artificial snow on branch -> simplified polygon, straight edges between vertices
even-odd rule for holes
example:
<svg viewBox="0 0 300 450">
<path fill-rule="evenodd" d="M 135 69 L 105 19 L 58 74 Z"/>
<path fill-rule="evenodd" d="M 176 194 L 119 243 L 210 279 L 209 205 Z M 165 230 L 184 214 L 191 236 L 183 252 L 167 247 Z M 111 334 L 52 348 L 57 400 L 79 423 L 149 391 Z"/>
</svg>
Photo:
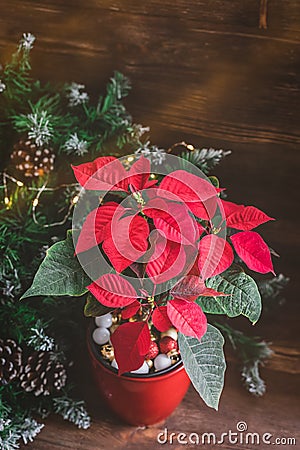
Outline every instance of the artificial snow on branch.
<svg viewBox="0 0 300 450">
<path fill-rule="evenodd" d="M 69 102 L 69 106 L 72 107 L 80 105 L 86 103 L 89 99 L 88 93 L 82 90 L 85 89 L 85 85 L 73 82 L 65 87 L 66 93 L 67 98 Z"/>
<path fill-rule="evenodd" d="M 88 153 L 88 142 L 85 140 L 80 140 L 76 132 L 73 134 L 71 134 L 69 138 L 65 143 L 63 147 L 64 152 L 69 155 L 83 156 L 84 154 Z"/>
<path fill-rule="evenodd" d="M 90 427 L 91 420 L 86 410 L 84 401 L 77 401 L 65 396 L 62 397 L 54 398 L 53 400 L 54 406 L 54 410 L 56 413 L 61 415 L 64 419 L 69 421 L 75 424 L 79 428 L 86 429 Z"/>
<path fill-rule="evenodd" d="M 186 160 L 200 168 L 206 175 L 217 165 L 218 165 L 221 160 L 230 154 L 232 154 L 230 150 L 225 151 L 221 149 L 208 148 L 196 149 L 191 148 L 190 151 L 186 151 L 181 154 L 181 157 Z"/>
<path fill-rule="evenodd" d="M 284 275 L 280 273 L 279 275 L 270 279 L 264 280 L 259 280 L 258 285 L 261 295 L 265 303 L 265 305 L 268 309 L 276 305 L 280 306 L 285 303 L 285 299 L 283 295 L 283 291 L 289 283 L 290 279 Z"/>
<path fill-rule="evenodd" d="M 29 337 L 27 341 L 28 345 L 33 347 L 35 350 L 40 351 L 49 351 L 53 350 L 55 346 L 55 342 L 54 338 L 49 336 L 46 334 L 44 329 L 40 320 L 38 320 L 35 326 L 30 329 L 31 333 L 32 333 Z"/>
<path fill-rule="evenodd" d="M 135 153 L 138 157 L 143 156 L 147 158 L 155 165 L 160 165 L 166 158 L 166 151 L 163 149 L 159 148 L 155 145 L 150 145 L 150 141 L 147 141 L 147 142 L 135 151 Z"/>
<path fill-rule="evenodd" d="M 266 386 L 264 381 L 261 377 L 259 371 L 259 366 L 260 362 L 258 360 L 250 364 L 245 364 L 242 369 L 241 373 L 242 379 L 246 388 L 250 394 L 258 397 L 264 395 L 266 391 Z"/>
<path fill-rule="evenodd" d="M 25 445 L 29 443 L 29 442 L 33 442 L 34 439 L 40 432 L 43 429 L 44 425 L 39 423 L 34 419 L 27 417 L 20 424 L 19 430 L 20 430 L 21 437 Z"/>
<path fill-rule="evenodd" d="M 30 33 L 23 33 L 22 39 L 20 40 L 19 47 L 19 51 L 20 53 L 23 49 L 24 50 L 27 52 L 29 52 L 33 47 L 33 45 L 36 39 L 34 35 Z"/>
<path fill-rule="evenodd" d="M 33 114 L 29 114 L 23 118 L 27 121 L 28 131 L 28 138 L 34 141 L 37 146 L 41 146 L 49 142 L 53 133 L 52 127 L 49 119 L 47 116 L 47 111 L 42 111 L 39 117 L 37 113 Z"/>
<path fill-rule="evenodd" d="M 45 424 L 38 423 L 36 420 L 29 416 L 28 417 L 20 415 L 20 416 L 10 418 L 5 412 L 3 416 L 0 420 L 0 450 L 14 450 L 20 448 L 20 440 L 26 445 L 31 442 L 33 442 L 34 438 L 38 435 L 43 428 Z"/>
</svg>

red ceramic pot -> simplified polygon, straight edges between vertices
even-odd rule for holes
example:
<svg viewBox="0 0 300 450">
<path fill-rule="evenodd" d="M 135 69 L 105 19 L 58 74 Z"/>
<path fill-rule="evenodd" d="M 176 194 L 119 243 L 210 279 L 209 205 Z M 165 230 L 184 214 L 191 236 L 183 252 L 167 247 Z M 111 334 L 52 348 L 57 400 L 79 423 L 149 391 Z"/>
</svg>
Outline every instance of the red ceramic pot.
<svg viewBox="0 0 300 450">
<path fill-rule="evenodd" d="M 168 417 L 175 409 L 183 399 L 189 386 L 190 381 L 184 369 L 182 362 L 160 372 L 146 375 L 126 374 L 119 376 L 116 370 L 102 360 L 97 352 L 97 347 L 93 342 L 91 338 L 91 331 L 89 329 L 87 339 L 88 349 L 92 365 L 92 372 L 99 392 L 104 400 L 111 410 L 123 420 L 129 424 L 136 425 L 149 425 L 157 423 Z"/>
</svg>

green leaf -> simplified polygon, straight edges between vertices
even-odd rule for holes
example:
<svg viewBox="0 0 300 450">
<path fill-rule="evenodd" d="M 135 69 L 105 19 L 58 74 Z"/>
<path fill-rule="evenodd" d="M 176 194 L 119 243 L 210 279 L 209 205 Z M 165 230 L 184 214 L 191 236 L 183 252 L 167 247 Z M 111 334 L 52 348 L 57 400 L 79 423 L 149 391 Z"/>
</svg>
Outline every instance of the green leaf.
<svg viewBox="0 0 300 450">
<path fill-rule="evenodd" d="M 226 309 L 222 306 L 222 302 L 220 298 L 218 297 L 209 297 L 199 296 L 196 300 L 196 302 L 202 309 L 205 313 L 210 314 L 227 314 Z M 228 297 L 226 297 L 226 298 L 228 302 Z"/>
<path fill-rule="evenodd" d="M 221 393 L 223 389 L 224 381 L 224 375 L 226 367 L 225 357 L 223 352 L 224 338 L 218 329 L 208 324 L 207 331 L 200 341 L 196 338 L 186 336 L 180 333 L 178 338 L 180 351 L 184 366 L 186 371 L 189 376 L 192 383 L 201 397 L 208 406 L 217 410 Z"/>
<path fill-rule="evenodd" d="M 97 317 L 108 313 L 115 310 L 113 309 L 115 308 L 110 308 L 103 305 L 92 295 L 88 294 L 86 302 L 84 309 L 84 315 L 87 317 Z"/>
<path fill-rule="evenodd" d="M 239 272 L 235 270 L 229 269 L 221 274 L 207 280 L 206 286 L 229 295 L 221 297 L 199 297 L 196 301 L 206 313 L 215 314 L 225 314 L 230 317 L 235 317 L 241 315 L 246 316 L 253 324 L 256 323 L 260 316 L 262 307 L 260 294 L 257 286 L 255 282 L 250 276 L 243 272 Z"/>
<path fill-rule="evenodd" d="M 44 259 L 41 264 L 34 278 L 32 285 L 23 295 L 21 299 L 28 297 L 45 295 L 52 296 L 61 296 L 65 295 L 76 296 L 80 296 L 87 292 L 86 286 L 90 283 L 90 279 L 86 274 L 74 253 L 74 247 L 71 233 L 68 233 L 66 240 L 58 242 L 49 248 Z"/>
</svg>

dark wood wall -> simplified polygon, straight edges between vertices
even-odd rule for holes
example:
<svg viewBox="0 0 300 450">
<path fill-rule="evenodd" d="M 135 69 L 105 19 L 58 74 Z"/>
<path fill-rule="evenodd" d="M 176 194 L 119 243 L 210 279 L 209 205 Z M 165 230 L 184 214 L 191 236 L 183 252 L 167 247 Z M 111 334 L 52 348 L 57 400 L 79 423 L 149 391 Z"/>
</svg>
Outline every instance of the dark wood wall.
<svg viewBox="0 0 300 450">
<path fill-rule="evenodd" d="M 233 154 L 217 171 L 232 200 L 255 204 L 279 220 L 263 228 L 268 241 L 283 257 L 275 264 L 276 270 L 296 275 L 297 245 L 296 221 L 298 214 L 298 182 L 300 132 L 299 128 L 300 50 L 300 0 L 268 0 L 268 29 L 258 29 L 260 0 L 148 0 L 47 0 L 0 0 L 0 51 L 2 60 L 8 58 L 23 31 L 30 31 L 38 37 L 33 54 L 34 74 L 44 80 L 76 81 L 85 83 L 92 92 L 100 92 L 114 70 L 118 69 L 131 78 L 134 88 L 127 102 L 136 122 L 151 126 L 153 143 L 166 146 L 183 139 L 200 146 L 220 147 L 233 150 Z"/>
</svg>

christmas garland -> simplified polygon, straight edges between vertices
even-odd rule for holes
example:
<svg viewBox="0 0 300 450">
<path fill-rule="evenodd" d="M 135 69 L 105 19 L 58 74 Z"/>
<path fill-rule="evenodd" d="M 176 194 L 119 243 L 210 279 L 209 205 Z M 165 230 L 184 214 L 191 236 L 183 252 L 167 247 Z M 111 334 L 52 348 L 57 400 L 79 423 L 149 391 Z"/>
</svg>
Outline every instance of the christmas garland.
<svg viewBox="0 0 300 450">
<path fill-rule="evenodd" d="M 167 152 L 151 144 L 146 136 L 150 128 L 134 123 L 123 102 L 130 89 L 129 80 L 117 71 L 109 82 L 105 94 L 95 99 L 86 92 L 84 85 L 72 82 L 64 85 L 42 84 L 31 77 L 30 54 L 36 38 L 29 33 L 24 34 L 15 53 L 0 74 L 0 141 L 2 181 L 0 188 L 0 411 L 0 450 L 9 450 L 19 448 L 20 442 L 30 443 L 45 425 L 40 421 L 53 411 L 83 429 L 90 427 L 90 419 L 83 401 L 74 399 L 70 380 L 69 369 L 73 349 L 85 341 L 77 329 L 83 329 L 79 300 L 61 302 L 47 296 L 37 302 L 33 300 L 19 301 L 20 296 L 29 285 L 49 246 L 54 242 L 62 239 L 70 225 L 70 217 L 72 209 L 78 198 L 78 186 L 72 177 L 70 163 L 74 164 L 105 154 L 124 155 L 128 150 L 151 158 L 153 164 L 160 164 Z M 242 375 L 248 390 L 256 395 L 261 395 L 266 388 L 259 375 L 258 365 L 272 353 L 267 344 L 233 329 L 226 323 L 218 324 L 241 360 Z M 185 142 L 176 144 L 167 151 L 177 152 L 185 160 L 197 165 L 206 174 L 230 152 L 212 149 L 197 149 Z M 263 297 L 281 298 L 280 291 L 288 280 L 282 275 L 261 285 Z"/>
<path fill-rule="evenodd" d="M 30 54 L 35 38 L 30 34 L 24 34 L 16 52 L 4 67 L 0 77 L 0 140 L 2 173 L 0 215 L 0 379 L 0 448 L 4 450 L 19 448 L 19 442 L 29 443 L 45 425 L 36 421 L 37 417 L 44 418 L 51 412 L 56 412 L 82 429 L 90 427 L 90 419 L 83 401 L 72 399 L 68 370 L 71 363 L 70 349 L 77 338 L 80 319 L 77 302 L 58 306 L 53 298 L 44 298 L 42 307 L 34 302 L 19 302 L 20 295 L 29 284 L 38 265 L 53 241 L 62 238 L 69 223 L 71 209 L 76 200 L 77 184 L 73 182 L 69 167 L 70 163 L 83 159 L 85 155 L 110 153 L 112 147 L 120 152 L 126 144 L 136 144 L 147 129 L 134 124 L 123 103 L 130 89 L 129 80 L 117 71 L 108 84 L 106 94 L 93 101 L 85 91 L 83 85 L 75 83 L 58 86 L 48 84 L 44 86 L 31 77 Z"/>
</svg>

